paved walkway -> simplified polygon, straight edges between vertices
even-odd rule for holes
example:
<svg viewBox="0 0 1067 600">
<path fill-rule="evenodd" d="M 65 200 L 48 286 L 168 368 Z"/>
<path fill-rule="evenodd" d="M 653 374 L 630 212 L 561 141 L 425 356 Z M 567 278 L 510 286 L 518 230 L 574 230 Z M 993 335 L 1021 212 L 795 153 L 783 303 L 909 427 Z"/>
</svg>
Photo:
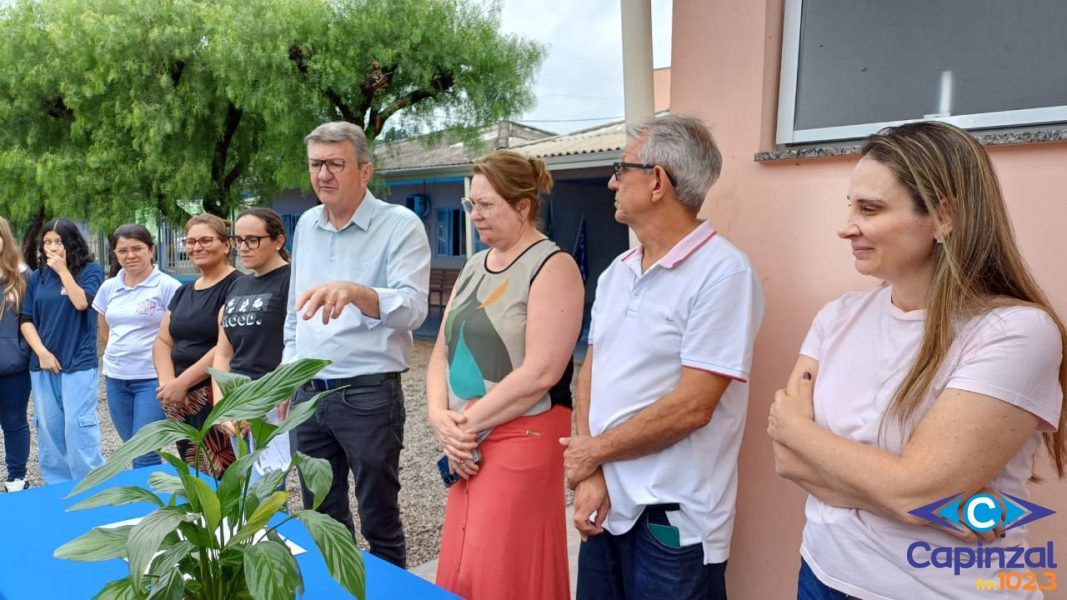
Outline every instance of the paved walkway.
<svg viewBox="0 0 1067 600">
<path fill-rule="evenodd" d="M 571 582 L 571 596 L 574 597 L 576 588 L 577 566 L 578 549 L 580 542 L 580 538 L 576 529 L 572 526 L 573 512 L 573 507 L 568 505 L 566 516 L 570 578 Z M 437 567 L 437 560 L 434 560 L 410 569 L 410 572 L 428 581 L 432 582 L 435 580 Z"/>
</svg>

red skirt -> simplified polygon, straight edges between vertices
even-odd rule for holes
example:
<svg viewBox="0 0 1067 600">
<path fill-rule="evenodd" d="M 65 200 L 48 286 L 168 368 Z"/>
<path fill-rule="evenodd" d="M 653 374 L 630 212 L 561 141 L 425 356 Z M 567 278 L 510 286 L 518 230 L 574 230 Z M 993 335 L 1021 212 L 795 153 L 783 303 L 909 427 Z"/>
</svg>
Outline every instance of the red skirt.
<svg viewBox="0 0 1067 600">
<path fill-rule="evenodd" d="M 451 487 L 448 495 L 436 584 L 468 600 L 545 600 L 568 599 L 570 593 L 565 514 L 563 448 L 557 440 L 571 433 L 571 409 L 555 406 L 543 414 L 518 418 L 495 428 L 480 447 L 484 457 L 478 474 L 469 480 L 461 480 Z"/>
</svg>

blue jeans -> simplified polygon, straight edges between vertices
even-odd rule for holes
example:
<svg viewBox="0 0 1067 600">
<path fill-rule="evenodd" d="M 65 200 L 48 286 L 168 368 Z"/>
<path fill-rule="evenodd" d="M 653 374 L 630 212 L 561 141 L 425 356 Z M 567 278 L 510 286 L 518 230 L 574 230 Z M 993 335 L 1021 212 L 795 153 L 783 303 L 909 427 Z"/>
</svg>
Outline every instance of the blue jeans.
<svg viewBox="0 0 1067 600">
<path fill-rule="evenodd" d="M 677 548 L 671 547 L 656 539 L 649 530 L 650 514 L 663 510 L 648 506 L 630 530 L 622 535 L 613 535 L 607 532 L 591 537 L 581 544 L 578 562 L 577 600 L 637 599 L 646 600 L 721 600 L 726 600 L 725 574 L 726 562 L 705 564 L 702 543 Z M 651 515 L 653 522 L 663 522 L 664 515 Z"/>
<path fill-rule="evenodd" d="M 804 559 L 799 570 L 797 600 L 846 600 L 853 597 L 829 587 L 819 580 Z"/>
<path fill-rule="evenodd" d="M 50 484 L 82 479 L 93 469 L 103 464 L 99 419 L 97 414 L 98 394 L 98 371 L 94 368 L 76 372 L 53 373 L 45 371 L 30 371 L 36 413 L 35 420 L 38 434 L 40 466 L 41 474 L 46 484 Z"/>
<path fill-rule="evenodd" d="M 3 431 L 7 476 L 8 480 L 25 478 L 30 445 L 30 434 L 27 419 L 27 410 L 30 393 L 30 379 L 28 370 L 18 373 L 0 376 L 0 427 Z"/>
<path fill-rule="evenodd" d="M 165 418 L 161 405 L 156 397 L 157 378 L 126 380 L 105 377 L 107 400 L 109 412 L 115 428 L 123 442 L 127 441 L 143 427 L 151 423 Z M 162 464 L 160 457 L 152 452 L 133 459 L 133 468 Z"/>
<path fill-rule="evenodd" d="M 330 515 L 343 524 L 354 534 L 354 523 L 349 504 L 348 471 L 353 473 L 362 536 L 367 540 L 371 554 L 406 569 L 406 542 L 400 518 L 398 496 L 400 488 L 399 473 L 399 460 L 406 417 L 403 392 L 398 378 L 375 385 L 352 387 L 322 397 L 314 416 L 290 432 L 291 448 L 313 457 L 327 459 L 332 467 L 332 486 L 317 511 Z M 317 392 L 305 385 L 294 395 L 293 404 L 309 401 Z M 302 485 L 303 506 L 311 507 L 313 499 L 306 487 Z"/>
</svg>

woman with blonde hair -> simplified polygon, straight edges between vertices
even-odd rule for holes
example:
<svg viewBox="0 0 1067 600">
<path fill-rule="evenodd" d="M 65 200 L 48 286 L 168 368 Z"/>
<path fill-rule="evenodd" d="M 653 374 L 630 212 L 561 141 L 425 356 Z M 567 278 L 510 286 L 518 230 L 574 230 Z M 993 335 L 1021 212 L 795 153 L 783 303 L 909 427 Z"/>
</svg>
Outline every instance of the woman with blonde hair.
<svg viewBox="0 0 1067 600">
<path fill-rule="evenodd" d="M 27 420 L 27 410 L 30 393 L 29 349 L 19 330 L 19 312 L 26 293 L 26 268 L 19 259 L 19 249 L 8 221 L 0 216 L 0 426 L 3 432 L 7 475 L 5 487 L 8 492 L 18 492 L 26 487 L 26 463 L 29 455 L 30 435 Z"/>
<path fill-rule="evenodd" d="M 768 418 L 778 472 L 808 491 L 798 598 L 811 599 L 855 597 L 866 598 L 987 597 L 974 583 L 976 577 L 992 580 L 1005 564 L 963 565 L 965 576 L 930 563 L 935 549 L 994 550 L 1026 546 L 1026 526 L 1011 527 L 1016 515 L 1008 506 L 1028 498 L 1027 485 L 1034 475 L 1034 460 L 1043 443 L 1061 477 L 1067 457 L 1064 434 L 1065 333 L 1063 324 L 1029 272 L 1015 242 L 1000 187 L 986 151 L 966 132 L 945 123 L 919 122 L 886 129 L 868 139 L 851 177 L 849 215 L 838 236 L 850 242 L 857 271 L 885 281 L 876 290 L 849 293 L 825 306 L 815 318 L 785 389 L 777 393 Z M 997 506 L 995 520 L 954 509 L 975 500 Z M 917 509 L 934 521 L 946 516 L 940 527 L 914 513 Z"/>
<path fill-rule="evenodd" d="M 94 262 L 86 240 L 72 221 L 61 218 L 46 223 L 42 228 L 38 246 L 39 251 L 38 266 L 29 276 L 25 297 L 21 305 L 20 330 L 33 352 L 30 358 L 30 370 L 38 437 L 40 470 L 45 483 L 50 484 L 82 479 L 94 468 L 103 464 L 97 407 L 98 399 L 97 317 L 90 306 L 103 280 L 103 269 Z"/>
<path fill-rule="evenodd" d="M 543 162 L 508 151 L 496 151 L 475 164 L 469 197 L 461 200 L 487 249 L 470 258 L 458 278 L 427 371 L 429 419 L 445 452 L 441 473 L 459 479 L 449 490 L 437 577 L 437 584 L 466 598 L 552 599 L 569 597 L 563 480 L 563 450 L 557 439 L 570 435 L 572 354 L 581 325 L 585 289 L 575 260 L 536 229 L 541 194 L 551 190 L 552 180 Z"/>
<path fill-rule="evenodd" d="M 190 218 L 185 225 L 184 249 L 201 273 L 195 281 L 185 284 L 175 292 L 162 319 L 152 353 L 158 380 L 157 396 L 168 418 L 181 420 L 198 428 L 204 424 L 213 406 L 211 382 L 205 369 L 212 365 L 219 333 L 218 316 L 233 284 L 242 274 L 229 264 L 230 243 L 228 223 L 215 215 L 202 214 Z M 208 456 L 194 457 L 195 447 L 187 442 L 178 442 L 179 452 L 188 463 L 217 477 L 234 461 L 234 454 L 228 435 L 216 426 L 207 439 Z"/>
</svg>

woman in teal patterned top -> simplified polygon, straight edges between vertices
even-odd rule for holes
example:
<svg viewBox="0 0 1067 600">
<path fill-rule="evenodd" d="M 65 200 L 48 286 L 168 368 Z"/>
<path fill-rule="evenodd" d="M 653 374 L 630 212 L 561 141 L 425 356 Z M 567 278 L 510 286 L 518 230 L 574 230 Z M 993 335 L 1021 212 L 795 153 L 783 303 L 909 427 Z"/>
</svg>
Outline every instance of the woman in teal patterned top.
<svg viewBox="0 0 1067 600">
<path fill-rule="evenodd" d="M 575 260 L 536 228 L 541 193 L 550 191 L 553 182 L 543 162 L 502 149 L 486 157 L 474 166 L 469 198 L 462 202 L 482 240 L 491 248 L 470 258 L 456 283 L 428 369 L 427 388 L 430 420 L 448 459 L 450 469 L 462 478 L 449 492 L 436 583 L 468 599 L 490 598 L 547 599 L 570 597 L 566 542 L 562 450 L 557 441 L 571 432 L 570 388 L 572 352 L 580 331 L 585 289 Z M 472 451 L 478 446 L 482 463 L 474 464 Z M 479 445 L 478 437 L 489 433 Z"/>
</svg>

